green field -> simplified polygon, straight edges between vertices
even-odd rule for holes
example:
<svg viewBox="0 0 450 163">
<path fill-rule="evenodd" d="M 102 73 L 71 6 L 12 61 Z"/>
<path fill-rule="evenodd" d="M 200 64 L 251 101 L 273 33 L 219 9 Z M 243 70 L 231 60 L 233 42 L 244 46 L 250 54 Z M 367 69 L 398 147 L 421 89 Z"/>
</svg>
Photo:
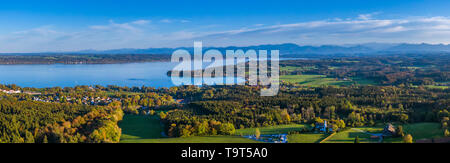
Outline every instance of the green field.
<svg viewBox="0 0 450 163">
<path fill-rule="evenodd" d="M 357 135 L 359 137 L 360 143 L 374 143 L 378 142 L 378 139 L 370 139 L 370 137 L 371 135 L 361 131 L 372 131 L 376 130 L 381 132 L 382 131 L 377 128 L 365 127 L 358 127 L 360 128 L 351 129 L 347 129 L 347 130 L 336 133 L 336 134 L 326 141 L 323 143 L 354 143 L 354 141 Z"/>
<path fill-rule="evenodd" d="M 305 134 L 296 134 L 288 135 L 288 142 L 291 143 L 318 143 L 322 140 L 326 138 L 329 135 L 327 134 L 311 133 L 307 133 Z"/>
<path fill-rule="evenodd" d="M 352 80 L 351 81 L 347 80 L 348 81 L 341 80 L 337 80 L 334 78 L 329 78 L 324 75 L 282 75 L 281 77 L 280 75 L 280 80 L 290 83 L 298 84 L 299 85 L 304 86 L 315 87 L 332 85 L 336 86 L 349 85 L 355 84 L 362 85 L 376 85 L 377 83 L 373 81 L 368 79 L 358 78 L 351 78 Z"/>
<path fill-rule="evenodd" d="M 450 86 L 445 86 L 431 85 L 425 85 L 425 87 L 435 89 L 448 89 L 449 87 Z"/>
<path fill-rule="evenodd" d="M 126 140 L 120 142 L 122 143 L 258 143 L 260 142 L 256 141 L 238 136 L 194 136 L 196 137 L 178 138 L 169 138 L 149 139 L 142 139 Z"/>
<path fill-rule="evenodd" d="M 119 125 L 122 130 L 121 142 L 128 142 L 136 140 L 145 139 L 156 138 L 160 138 L 162 137 L 161 133 L 163 130 L 159 120 L 156 116 L 152 116 L 132 115 L 125 115 L 123 119 L 119 124 Z"/>
<path fill-rule="evenodd" d="M 316 87 L 326 85 L 349 85 L 353 83 L 350 81 L 340 81 L 336 80 L 333 78 L 328 78 L 324 75 L 282 75 L 281 77 L 280 75 L 280 80 L 291 83 L 300 84 L 298 85 Z"/>
<path fill-rule="evenodd" d="M 436 138 L 440 138 L 444 136 L 443 131 L 439 123 L 415 123 L 413 124 L 403 125 L 403 129 L 405 134 L 410 134 L 413 136 L 413 140 L 428 139 Z M 383 141 L 383 142 L 390 143 L 399 143 L 403 142 L 401 138 L 388 138 Z"/>
<path fill-rule="evenodd" d="M 163 129 L 157 116 L 128 115 L 125 115 L 123 119 L 119 124 L 119 125 L 122 130 L 121 143 L 257 143 L 257 141 L 252 140 L 237 136 L 209 136 L 199 137 L 177 138 L 162 138 L 161 131 L 162 133 Z"/>
<path fill-rule="evenodd" d="M 422 139 L 437 138 L 444 137 L 442 128 L 441 130 L 441 125 L 438 123 L 414 123 L 416 124 L 405 125 L 404 124 L 403 129 L 406 134 L 410 134 L 413 136 L 414 140 Z"/>
<path fill-rule="evenodd" d="M 308 70 L 315 69 L 317 68 L 314 66 L 297 67 L 293 66 L 282 66 L 281 68 L 280 66 L 280 71 L 285 71 L 289 72 L 296 71 L 304 71 Z"/>
<path fill-rule="evenodd" d="M 275 126 L 263 127 L 259 128 L 260 132 L 262 135 L 273 134 L 285 134 L 291 131 L 302 131 L 300 130 L 306 127 L 306 125 L 302 124 L 289 124 L 287 125 L 279 125 Z M 240 129 L 236 130 L 236 135 L 254 135 L 255 133 L 256 128 L 247 128 L 245 129 Z"/>
<path fill-rule="evenodd" d="M 379 126 L 375 127 L 360 127 L 343 131 L 338 133 L 324 143 L 353 143 L 357 135 L 361 143 L 375 143 L 378 141 L 370 138 L 371 135 L 363 132 L 377 133 L 381 133 L 383 129 L 383 126 Z M 414 140 L 425 139 L 438 138 L 443 137 L 443 132 L 441 128 L 439 123 L 415 123 L 413 124 L 402 125 L 405 134 L 411 134 Z M 385 143 L 401 143 L 403 138 L 387 138 L 382 141 Z"/>
<path fill-rule="evenodd" d="M 242 135 L 254 135 L 256 128 L 240 129 L 236 130 L 236 136 L 201 136 L 182 138 L 163 138 L 161 134 L 163 130 L 159 120 L 156 116 L 126 115 L 119 125 L 122 129 L 121 143 L 259 143 L 256 141 L 239 136 Z M 378 142 L 378 139 L 370 139 L 371 135 L 365 132 L 376 133 L 381 133 L 383 129 L 383 124 L 375 127 L 358 127 L 339 132 L 323 143 L 353 143 L 357 135 L 361 143 L 374 143 Z M 422 139 L 438 138 L 443 137 L 443 133 L 439 123 L 417 123 L 413 124 L 403 125 L 405 134 L 411 134 L 415 140 Z M 276 134 L 287 133 L 291 131 L 301 131 L 301 129 L 307 127 L 307 125 L 301 124 L 291 124 L 287 125 L 283 125 L 264 127 L 259 128 L 262 135 L 271 134 Z M 307 134 L 294 134 L 288 136 L 288 143 L 317 143 L 327 137 L 327 134 L 305 133 Z M 389 143 L 397 143 L 402 142 L 402 138 L 387 138 L 382 142 Z"/>
</svg>

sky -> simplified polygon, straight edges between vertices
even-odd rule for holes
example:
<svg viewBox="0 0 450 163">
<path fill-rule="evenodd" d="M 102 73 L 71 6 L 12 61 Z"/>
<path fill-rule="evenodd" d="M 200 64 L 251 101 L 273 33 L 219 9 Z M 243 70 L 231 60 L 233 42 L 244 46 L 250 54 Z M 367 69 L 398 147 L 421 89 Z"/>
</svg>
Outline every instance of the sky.
<svg viewBox="0 0 450 163">
<path fill-rule="evenodd" d="M 266 44 L 295 43 L 301 45 L 320 45 L 331 44 L 335 45 L 369 43 L 413 43 L 450 44 L 450 1 L 446 0 L 334 0 L 317 0 L 313 1 L 291 0 L 197 0 L 148 0 L 144 1 L 136 0 L 119 1 L 111 0 L 67 0 L 63 1 L 57 0 L 0 0 L 0 53 L 57 52 L 87 50 L 100 50 L 130 48 L 151 48 L 193 46 L 193 41 L 202 41 L 204 46 L 244 46 Z"/>
</svg>

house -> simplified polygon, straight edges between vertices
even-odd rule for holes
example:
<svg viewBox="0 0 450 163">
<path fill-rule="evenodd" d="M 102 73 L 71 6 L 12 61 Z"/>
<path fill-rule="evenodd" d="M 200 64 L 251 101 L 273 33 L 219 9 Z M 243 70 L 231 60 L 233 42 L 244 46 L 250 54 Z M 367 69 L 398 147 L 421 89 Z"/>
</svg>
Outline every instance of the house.
<svg viewBox="0 0 450 163">
<path fill-rule="evenodd" d="M 179 104 L 187 104 L 187 100 L 183 99 L 175 99 L 175 102 Z"/>
<path fill-rule="evenodd" d="M 316 123 L 316 124 L 315 128 L 319 130 L 319 132 L 327 132 L 327 126 L 328 128 L 327 123 L 327 122 L 328 121 L 324 120 L 324 123 Z"/>
<path fill-rule="evenodd" d="M 4 90 L 0 89 L 0 91 L 8 94 L 17 94 L 22 92 L 19 90 L 15 91 L 17 90 Z"/>
<path fill-rule="evenodd" d="M 386 137 L 391 137 L 395 135 L 396 134 L 396 130 L 394 126 L 393 125 L 389 123 L 389 124 L 386 125 L 383 130 L 382 134 L 384 134 L 381 136 Z"/>
</svg>

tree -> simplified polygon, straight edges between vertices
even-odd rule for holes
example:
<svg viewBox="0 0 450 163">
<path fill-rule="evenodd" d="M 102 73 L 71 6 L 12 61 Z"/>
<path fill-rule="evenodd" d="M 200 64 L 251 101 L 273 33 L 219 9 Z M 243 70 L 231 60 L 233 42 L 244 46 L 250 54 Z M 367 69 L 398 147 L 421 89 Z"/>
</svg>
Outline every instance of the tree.
<svg viewBox="0 0 450 163">
<path fill-rule="evenodd" d="M 155 113 L 155 111 L 154 110 L 150 110 L 149 113 L 149 114 L 153 116 Z"/>
<path fill-rule="evenodd" d="M 34 137 L 31 132 L 27 131 L 26 132 L 25 139 L 25 143 L 35 143 Z"/>
<path fill-rule="evenodd" d="M 332 131 L 333 133 L 338 131 L 339 129 L 338 125 L 332 125 Z"/>
<path fill-rule="evenodd" d="M 255 136 L 258 140 L 260 137 L 260 133 L 261 135 L 259 128 L 256 128 L 255 132 Z"/>
<path fill-rule="evenodd" d="M 324 120 L 319 117 L 317 117 L 314 119 L 315 123 L 319 123 L 323 124 L 324 122 Z"/>
<path fill-rule="evenodd" d="M 409 118 L 410 117 L 406 114 L 401 114 L 400 117 L 400 121 L 404 123 L 407 123 Z"/>
<path fill-rule="evenodd" d="M 235 131 L 235 128 L 233 124 L 229 123 L 222 123 L 220 126 L 220 133 L 223 135 L 234 135 Z"/>
<path fill-rule="evenodd" d="M 413 138 L 411 134 L 409 134 L 403 137 L 404 144 L 405 143 L 413 143 Z"/>
<path fill-rule="evenodd" d="M 359 136 L 356 136 L 355 141 L 354 139 L 354 143 L 360 143 Z"/>
<path fill-rule="evenodd" d="M 201 123 L 197 123 L 196 126 L 196 131 L 197 135 L 201 136 L 206 135 L 209 133 L 209 126 L 208 121 L 205 120 Z"/>
<path fill-rule="evenodd" d="M 337 124 L 339 128 L 343 129 L 344 127 L 345 129 L 346 125 L 344 121 L 345 120 L 339 120 Z"/>
<path fill-rule="evenodd" d="M 160 118 L 162 119 L 166 119 L 167 115 L 163 112 L 160 112 Z"/>
<path fill-rule="evenodd" d="M 192 126 L 190 125 L 185 125 L 187 126 L 182 127 L 184 126 L 180 126 L 181 130 L 180 128 L 181 131 L 180 136 L 183 137 L 188 137 L 192 136 Z"/>
<path fill-rule="evenodd" d="M 43 141 L 43 143 L 48 143 L 48 140 L 46 135 L 45 134 Z"/>
<path fill-rule="evenodd" d="M 397 129 L 397 133 L 396 133 L 398 137 L 404 137 L 405 135 L 404 134 L 403 127 L 402 126 L 398 126 Z"/>
<path fill-rule="evenodd" d="M 290 123 L 291 119 L 289 113 L 288 115 L 287 109 L 284 109 L 281 113 L 282 120 L 286 123 Z"/>
</svg>

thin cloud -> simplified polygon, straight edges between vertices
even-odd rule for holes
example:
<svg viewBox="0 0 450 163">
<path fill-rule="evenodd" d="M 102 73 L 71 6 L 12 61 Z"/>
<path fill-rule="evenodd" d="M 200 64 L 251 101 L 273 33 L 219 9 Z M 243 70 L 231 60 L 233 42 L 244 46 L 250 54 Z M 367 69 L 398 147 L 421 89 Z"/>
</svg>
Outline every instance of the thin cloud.
<svg viewBox="0 0 450 163">
<path fill-rule="evenodd" d="M 159 21 L 162 23 L 189 23 L 192 21 L 184 19 L 180 20 L 176 19 L 163 19 Z"/>
<path fill-rule="evenodd" d="M 235 30 L 212 32 L 199 38 L 206 40 L 225 38 L 233 40 L 239 44 L 246 44 L 240 40 L 248 40 L 246 41 L 256 40 L 266 43 L 277 42 L 288 42 L 312 44 L 361 43 L 357 41 L 376 42 L 380 42 L 394 40 L 401 42 L 427 42 L 434 43 L 442 38 L 450 38 L 448 34 L 450 30 L 450 19 L 446 17 L 413 18 L 401 19 L 375 19 L 366 14 L 362 19 L 360 14 L 357 19 L 340 19 L 313 21 L 288 24 L 282 24 L 262 27 L 248 28 Z M 443 33 L 439 36 L 436 36 L 435 33 Z M 442 43 L 449 43 L 449 39 Z M 270 38 L 268 41 L 261 38 Z"/>
<path fill-rule="evenodd" d="M 163 19 L 161 20 L 160 21 L 160 22 L 165 23 L 172 23 L 173 21 L 169 19 Z"/>
<path fill-rule="evenodd" d="M 132 24 L 141 25 L 145 25 L 150 23 L 152 21 L 148 20 L 136 20 L 138 21 L 133 21 Z"/>
<path fill-rule="evenodd" d="M 192 21 L 188 20 L 180 20 L 181 23 L 190 23 Z"/>
<path fill-rule="evenodd" d="M 125 48 L 171 47 L 182 46 L 192 46 L 193 41 L 202 41 L 210 46 L 228 46 L 232 45 L 243 46 L 258 44 L 272 44 L 290 42 L 300 44 L 318 45 L 329 44 L 350 44 L 370 42 L 427 43 L 450 43 L 450 17 L 414 17 L 399 19 L 377 19 L 372 14 L 362 16 L 360 15 L 354 18 L 339 18 L 284 24 L 268 25 L 260 24 L 226 30 L 213 30 L 217 29 L 227 29 L 220 25 L 207 25 L 188 28 L 176 28 L 168 30 L 155 24 L 151 24 L 151 20 L 138 20 L 127 22 L 116 22 L 112 20 L 104 24 L 93 25 L 81 30 L 68 32 L 49 25 L 27 30 L 19 31 L 4 35 L 0 35 L 0 53 L 11 52 L 34 52 L 57 51 L 72 51 L 88 49 L 95 49 L 99 50 Z M 172 23 L 180 23 L 183 21 L 172 19 Z"/>
</svg>

